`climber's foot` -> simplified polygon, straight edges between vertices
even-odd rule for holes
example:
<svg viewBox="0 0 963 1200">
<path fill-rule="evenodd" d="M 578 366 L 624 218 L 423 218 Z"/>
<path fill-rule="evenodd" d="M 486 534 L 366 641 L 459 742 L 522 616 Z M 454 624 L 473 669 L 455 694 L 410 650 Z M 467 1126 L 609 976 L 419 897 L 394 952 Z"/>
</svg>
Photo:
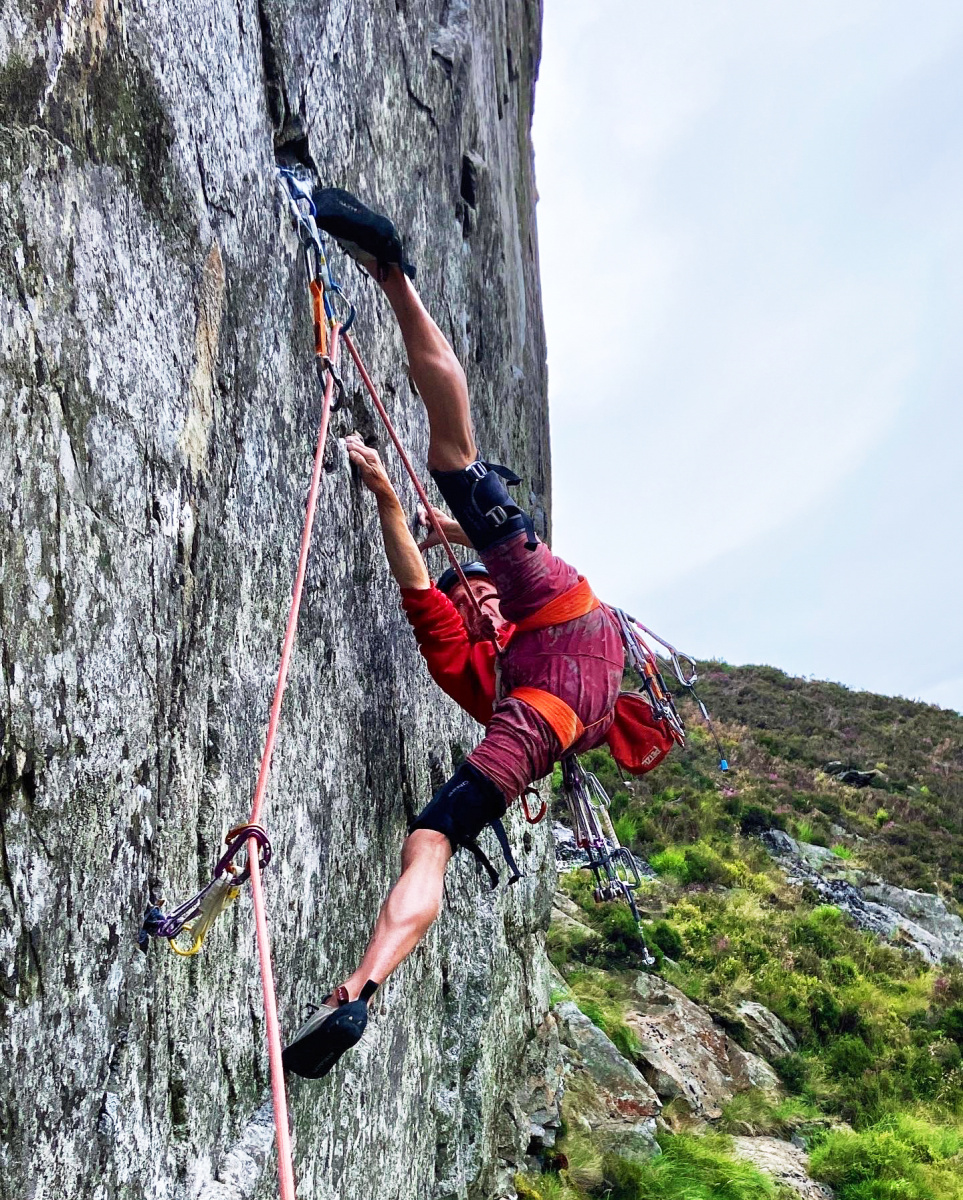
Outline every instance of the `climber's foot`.
<svg viewBox="0 0 963 1200">
<path fill-rule="evenodd" d="M 374 985 L 370 984 L 365 987 L 366 995 L 354 1001 L 348 1001 L 346 991 L 341 987 L 321 1005 L 297 1031 L 292 1040 L 284 1049 L 282 1059 L 285 1069 L 304 1078 L 321 1078 L 331 1070 L 343 1054 L 357 1043 L 365 1031 L 368 1015 L 367 1002 L 374 990 Z"/>
<path fill-rule="evenodd" d="M 348 192 L 337 188 L 318 188 L 313 195 L 317 225 L 334 238 L 348 255 L 353 258 L 379 282 L 383 282 L 392 266 L 396 266 L 411 278 L 415 278 L 415 267 L 405 260 L 402 241 L 392 222 L 386 217 L 373 211 Z"/>
</svg>

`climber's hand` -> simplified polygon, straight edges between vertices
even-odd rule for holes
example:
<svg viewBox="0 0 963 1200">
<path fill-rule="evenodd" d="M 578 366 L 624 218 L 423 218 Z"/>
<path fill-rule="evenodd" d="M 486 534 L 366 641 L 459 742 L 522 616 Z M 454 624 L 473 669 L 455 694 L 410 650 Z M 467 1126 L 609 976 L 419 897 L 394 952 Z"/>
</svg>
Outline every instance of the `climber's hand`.
<svg viewBox="0 0 963 1200">
<path fill-rule="evenodd" d="M 442 510 L 432 506 L 431 511 L 450 543 L 471 546 L 459 523 Z M 442 544 L 440 539 L 430 519 L 427 511 L 423 505 L 418 506 L 418 524 L 430 530 L 426 538 L 419 542 L 419 548 L 423 553 L 430 548 Z"/>
<path fill-rule="evenodd" d="M 346 438 L 345 442 L 350 461 L 357 467 L 362 481 L 378 499 L 394 499 L 397 495 L 381 461 L 378 451 L 366 445 L 359 433 L 353 433 Z"/>
</svg>

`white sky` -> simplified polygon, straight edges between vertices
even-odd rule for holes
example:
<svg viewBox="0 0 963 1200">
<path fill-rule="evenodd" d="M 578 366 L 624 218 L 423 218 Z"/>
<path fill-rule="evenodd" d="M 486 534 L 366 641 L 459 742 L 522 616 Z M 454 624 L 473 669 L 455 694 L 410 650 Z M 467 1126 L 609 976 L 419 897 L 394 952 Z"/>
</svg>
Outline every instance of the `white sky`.
<svg viewBox="0 0 963 1200">
<path fill-rule="evenodd" d="M 807 0 L 804 4 L 773 0 L 545 0 L 544 47 L 534 118 L 541 264 L 548 336 L 554 477 L 554 547 L 589 576 L 597 590 L 694 655 L 776 665 L 791 672 L 963 709 L 963 534 L 963 4 L 934 1 Z"/>
</svg>

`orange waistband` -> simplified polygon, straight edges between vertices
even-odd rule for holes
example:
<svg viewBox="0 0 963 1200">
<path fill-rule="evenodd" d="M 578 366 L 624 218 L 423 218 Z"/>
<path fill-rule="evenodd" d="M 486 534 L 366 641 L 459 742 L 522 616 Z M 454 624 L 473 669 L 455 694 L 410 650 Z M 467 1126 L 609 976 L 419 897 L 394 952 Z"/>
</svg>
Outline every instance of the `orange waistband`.
<svg viewBox="0 0 963 1200">
<path fill-rule="evenodd" d="M 509 698 L 514 698 L 527 704 L 540 714 L 550 726 L 560 742 L 563 753 L 580 738 L 585 731 L 585 727 L 572 708 L 563 700 L 551 693 L 538 688 L 520 687 L 509 693 Z"/>
<path fill-rule="evenodd" d="M 515 627 L 516 633 L 543 629 L 569 621 L 588 614 L 600 606 L 600 602 L 594 594 L 587 580 L 581 575 L 577 584 L 549 602 L 533 614 L 520 622 Z"/>
</svg>

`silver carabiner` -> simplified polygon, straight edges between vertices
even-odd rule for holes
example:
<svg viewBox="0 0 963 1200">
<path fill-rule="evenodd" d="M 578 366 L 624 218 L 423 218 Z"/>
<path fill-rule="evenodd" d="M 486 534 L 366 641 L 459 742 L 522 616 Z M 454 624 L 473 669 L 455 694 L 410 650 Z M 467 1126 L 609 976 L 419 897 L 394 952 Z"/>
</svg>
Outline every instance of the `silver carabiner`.
<svg viewBox="0 0 963 1200">
<path fill-rule="evenodd" d="M 328 355 L 318 355 L 316 359 L 318 377 L 322 386 L 326 386 L 324 377 L 326 373 L 330 375 L 333 385 L 332 401 L 330 411 L 335 413 L 342 407 L 345 397 L 345 386 L 341 377 L 331 359 Z"/>
<path fill-rule="evenodd" d="M 676 648 L 632 616 L 626 613 L 628 620 L 665 649 L 668 653 L 668 658 L 678 682 L 686 688 L 691 688 L 699 679 L 696 661 L 690 656 L 677 650 Z M 688 669 L 683 667 L 683 663 L 688 664 Z"/>
<path fill-rule="evenodd" d="M 342 328 L 342 333 L 347 333 L 351 328 L 354 322 L 356 315 L 356 310 L 354 305 L 345 294 L 339 284 L 333 283 L 325 292 L 326 298 L 335 298 L 347 311 L 346 319 L 341 322 Z"/>
</svg>

